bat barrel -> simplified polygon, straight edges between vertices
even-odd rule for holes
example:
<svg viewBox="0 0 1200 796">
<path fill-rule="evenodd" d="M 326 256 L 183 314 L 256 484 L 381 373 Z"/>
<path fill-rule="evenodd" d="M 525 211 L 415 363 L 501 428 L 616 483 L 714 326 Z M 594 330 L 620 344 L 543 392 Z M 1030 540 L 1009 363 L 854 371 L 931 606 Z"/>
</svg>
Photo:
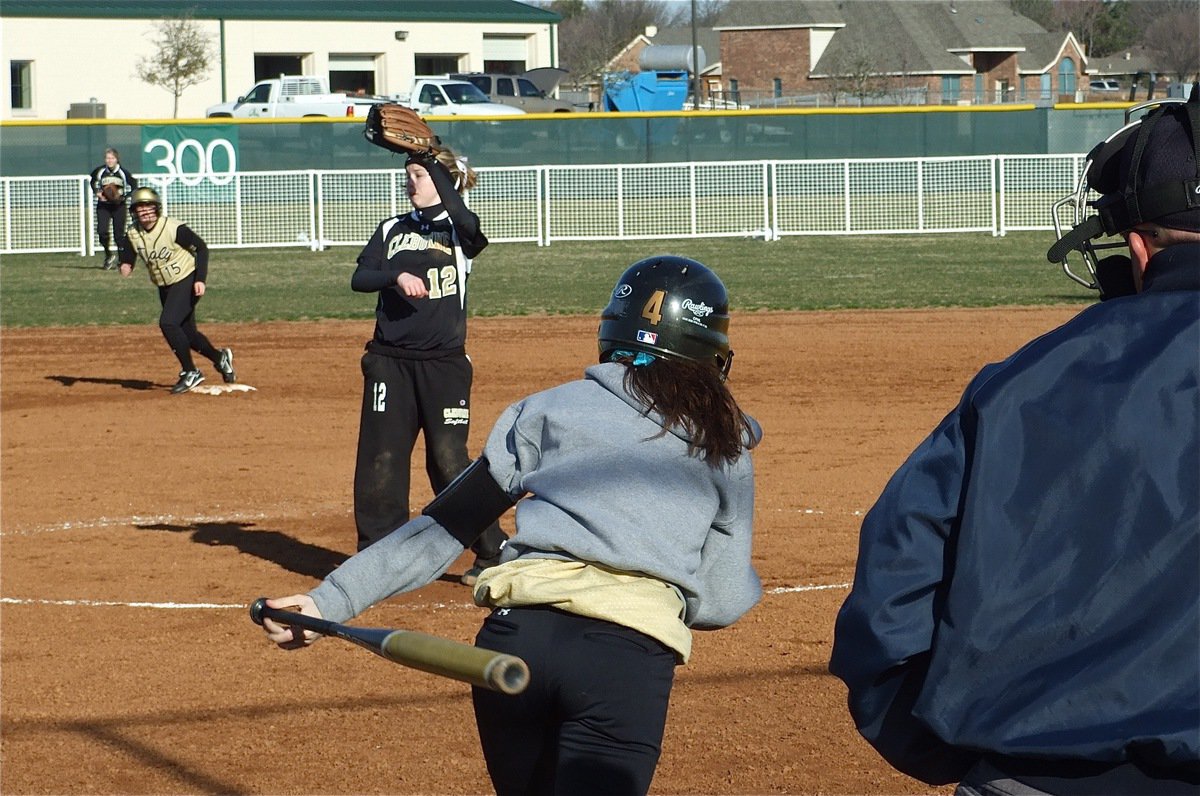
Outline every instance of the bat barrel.
<svg viewBox="0 0 1200 796">
<path fill-rule="evenodd" d="M 480 648 L 420 632 L 397 630 L 389 634 L 382 643 L 382 654 L 393 661 L 428 672 L 455 679 L 510 695 L 521 693 L 528 686 L 530 674 L 527 664 L 519 657 Z"/>
<path fill-rule="evenodd" d="M 519 657 L 420 632 L 354 627 L 266 606 L 264 597 L 251 604 L 250 615 L 255 623 L 261 625 L 265 616 L 282 624 L 344 639 L 399 664 L 437 675 L 455 679 L 510 695 L 521 693 L 528 686 L 530 675 L 527 664 Z"/>
</svg>

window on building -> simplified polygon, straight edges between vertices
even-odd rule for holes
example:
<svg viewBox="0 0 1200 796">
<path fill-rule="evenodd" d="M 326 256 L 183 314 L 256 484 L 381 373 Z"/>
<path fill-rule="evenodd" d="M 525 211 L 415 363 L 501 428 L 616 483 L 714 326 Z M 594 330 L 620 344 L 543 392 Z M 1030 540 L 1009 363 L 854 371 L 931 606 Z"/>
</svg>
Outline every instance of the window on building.
<svg viewBox="0 0 1200 796">
<path fill-rule="evenodd" d="M 941 79 L 941 100 L 942 104 L 957 104 L 960 94 L 961 87 L 960 76 L 954 75 L 952 76 L 943 76 Z"/>
<path fill-rule="evenodd" d="M 1073 95 L 1076 91 L 1076 74 L 1074 60 L 1066 56 L 1059 64 L 1059 95 Z"/>
<path fill-rule="evenodd" d="M 372 95 L 376 93 L 376 56 L 371 54 L 329 54 L 329 83 L 331 91 L 352 94 L 361 94 Z"/>
<path fill-rule="evenodd" d="M 306 74 L 303 67 L 304 56 L 300 54 L 254 54 L 254 66 L 255 82 L 277 78 L 281 75 L 301 75 Z"/>
<path fill-rule="evenodd" d="M 464 71 L 460 66 L 460 62 L 464 57 L 460 55 L 436 54 L 415 54 L 414 59 L 415 75 L 441 75 Z"/>
<path fill-rule="evenodd" d="M 781 98 L 783 85 L 782 84 L 782 79 L 776 76 L 773 80 L 773 96 L 776 98 Z"/>
<path fill-rule="evenodd" d="M 15 60 L 10 62 L 10 83 L 11 87 L 10 106 L 12 110 L 29 110 L 33 108 L 32 97 L 32 61 Z"/>
<path fill-rule="evenodd" d="M 525 72 L 526 62 L 523 60 L 519 61 L 503 60 L 484 60 L 484 71 L 491 73 L 517 75 Z"/>
<path fill-rule="evenodd" d="M 483 71 L 491 73 L 518 75 L 526 71 L 526 66 L 531 50 L 530 37 L 523 34 L 496 34 L 484 33 L 482 41 Z"/>
</svg>

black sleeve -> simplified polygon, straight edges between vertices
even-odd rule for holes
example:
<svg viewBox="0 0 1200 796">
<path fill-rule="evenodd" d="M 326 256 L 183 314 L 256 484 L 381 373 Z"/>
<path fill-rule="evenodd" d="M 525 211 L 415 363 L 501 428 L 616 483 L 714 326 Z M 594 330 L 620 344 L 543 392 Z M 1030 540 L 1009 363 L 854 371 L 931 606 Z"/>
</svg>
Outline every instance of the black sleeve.
<svg viewBox="0 0 1200 796">
<path fill-rule="evenodd" d="M 207 282 L 207 274 L 209 251 L 205 241 L 197 234 L 185 225 L 181 224 L 177 229 L 176 238 L 176 243 L 180 246 L 193 252 L 195 259 L 195 281 L 202 282 Z"/>
<path fill-rule="evenodd" d="M 122 167 L 122 171 L 125 177 L 126 185 L 126 197 L 139 186 L 136 179 L 132 173 Z"/>
<path fill-rule="evenodd" d="M 382 262 L 384 249 L 383 236 L 383 224 L 380 224 L 357 258 L 357 266 L 351 278 L 351 287 L 353 291 L 366 293 L 377 292 L 396 286 L 400 270 L 380 268 L 378 264 Z"/>
<path fill-rule="evenodd" d="M 104 167 L 105 166 L 98 166 L 90 172 L 89 178 L 91 189 L 94 194 L 98 193 L 100 189 L 100 175 Z"/>
<path fill-rule="evenodd" d="M 117 242 L 118 250 L 118 262 L 122 264 L 128 264 L 132 266 L 136 264 L 136 255 L 131 245 L 127 234 L 122 234 Z"/>
<path fill-rule="evenodd" d="M 429 173 L 454 226 L 464 253 L 469 258 L 475 258 L 488 244 L 488 240 L 482 233 L 478 216 L 469 209 L 454 186 L 453 178 L 448 169 L 434 158 L 428 158 L 420 162 Z"/>
</svg>

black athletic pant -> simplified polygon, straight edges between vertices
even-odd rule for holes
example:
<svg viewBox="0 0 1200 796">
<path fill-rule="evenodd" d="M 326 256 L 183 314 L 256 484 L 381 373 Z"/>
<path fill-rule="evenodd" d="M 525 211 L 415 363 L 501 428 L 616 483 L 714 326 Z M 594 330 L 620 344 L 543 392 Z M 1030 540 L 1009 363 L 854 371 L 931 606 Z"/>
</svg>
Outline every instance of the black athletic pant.
<svg viewBox="0 0 1200 796">
<path fill-rule="evenodd" d="M 116 253 L 121 246 L 125 233 L 127 218 L 126 206 L 123 202 L 114 204 L 103 202 L 97 202 L 96 209 L 96 217 L 97 235 L 105 253 Z M 115 228 L 115 236 L 112 234 Z"/>
<path fill-rule="evenodd" d="M 197 328 L 194 315 L 194 309 L 200 298 L 194 295 L 194 273 L 182 280 L 166 287 L 159 287 L 159 296 L 162 309 L 159 320 L 160 330 L 178 360 L 183 371 L 196 370 L 190 351 L 196 351 L 216 364 L 220 358 L 220 354 Z"/>
<path fill-rule="evenodd" d="M 354 484 L 354 509 L 359 551 L 382 538 L 410 519 L 411 457 L 418 433 L 423 433 L 426 450 L 426 469 L 434 494 L 440 492 L 472 462 L 468 455 L 469 399 L 474 369 L 464 352 L 432 359 L 407 359 L 367 351 L 361 359 L 364 383 Z M 506 536 L 496 522 L 492 524 L 471 548 L 478 558 L 495 558 Z"/>
<path fill-rule="evenodd" d="M 474 687 L 472 694 L 477 724 L 487 768 L 498 796 L 520 795 L 605 796 L 648 793 L 659 757 L 677 654 L 654 639 L 627 627 L 543 607 L 494 609 L 476 637 L 476 646 L 518 655 L 528 663 L 531 676 L 527 691 L 514 696 Z"/>
</svg>

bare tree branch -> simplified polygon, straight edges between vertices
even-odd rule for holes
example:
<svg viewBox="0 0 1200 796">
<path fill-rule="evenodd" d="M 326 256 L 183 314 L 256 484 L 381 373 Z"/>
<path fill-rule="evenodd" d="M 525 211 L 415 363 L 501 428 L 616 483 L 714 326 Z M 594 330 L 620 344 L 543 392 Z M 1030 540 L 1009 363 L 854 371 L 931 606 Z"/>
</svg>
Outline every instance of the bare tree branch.
<svg viewBox="0 0 1200 796">
<path fill-rule="evenodd" d="M 1153 21 L 1146 30 L 1145 42 L 1147 47 L 1157 54 L 1159 67 L 1180 81 L 1185 81 L 1200 73 L 1200 39 L 1196 34 L 1196 9 L 1174 11 Z"/>
<path fill-rule="evenodd" d="M 186 89 L 203 81 L 207 74 L 213 52 L 212 43 L 199 24 L 188 15 L 164 19 L 155 26 L 155 32 L 151 38 L 156 51 L 148 57 L 139 57 L 137 64 L 137 75 L 142 81 L 165 89 L 173 95 L 173 119 L 178 117 L 179 98 Z"/>
</svg>

